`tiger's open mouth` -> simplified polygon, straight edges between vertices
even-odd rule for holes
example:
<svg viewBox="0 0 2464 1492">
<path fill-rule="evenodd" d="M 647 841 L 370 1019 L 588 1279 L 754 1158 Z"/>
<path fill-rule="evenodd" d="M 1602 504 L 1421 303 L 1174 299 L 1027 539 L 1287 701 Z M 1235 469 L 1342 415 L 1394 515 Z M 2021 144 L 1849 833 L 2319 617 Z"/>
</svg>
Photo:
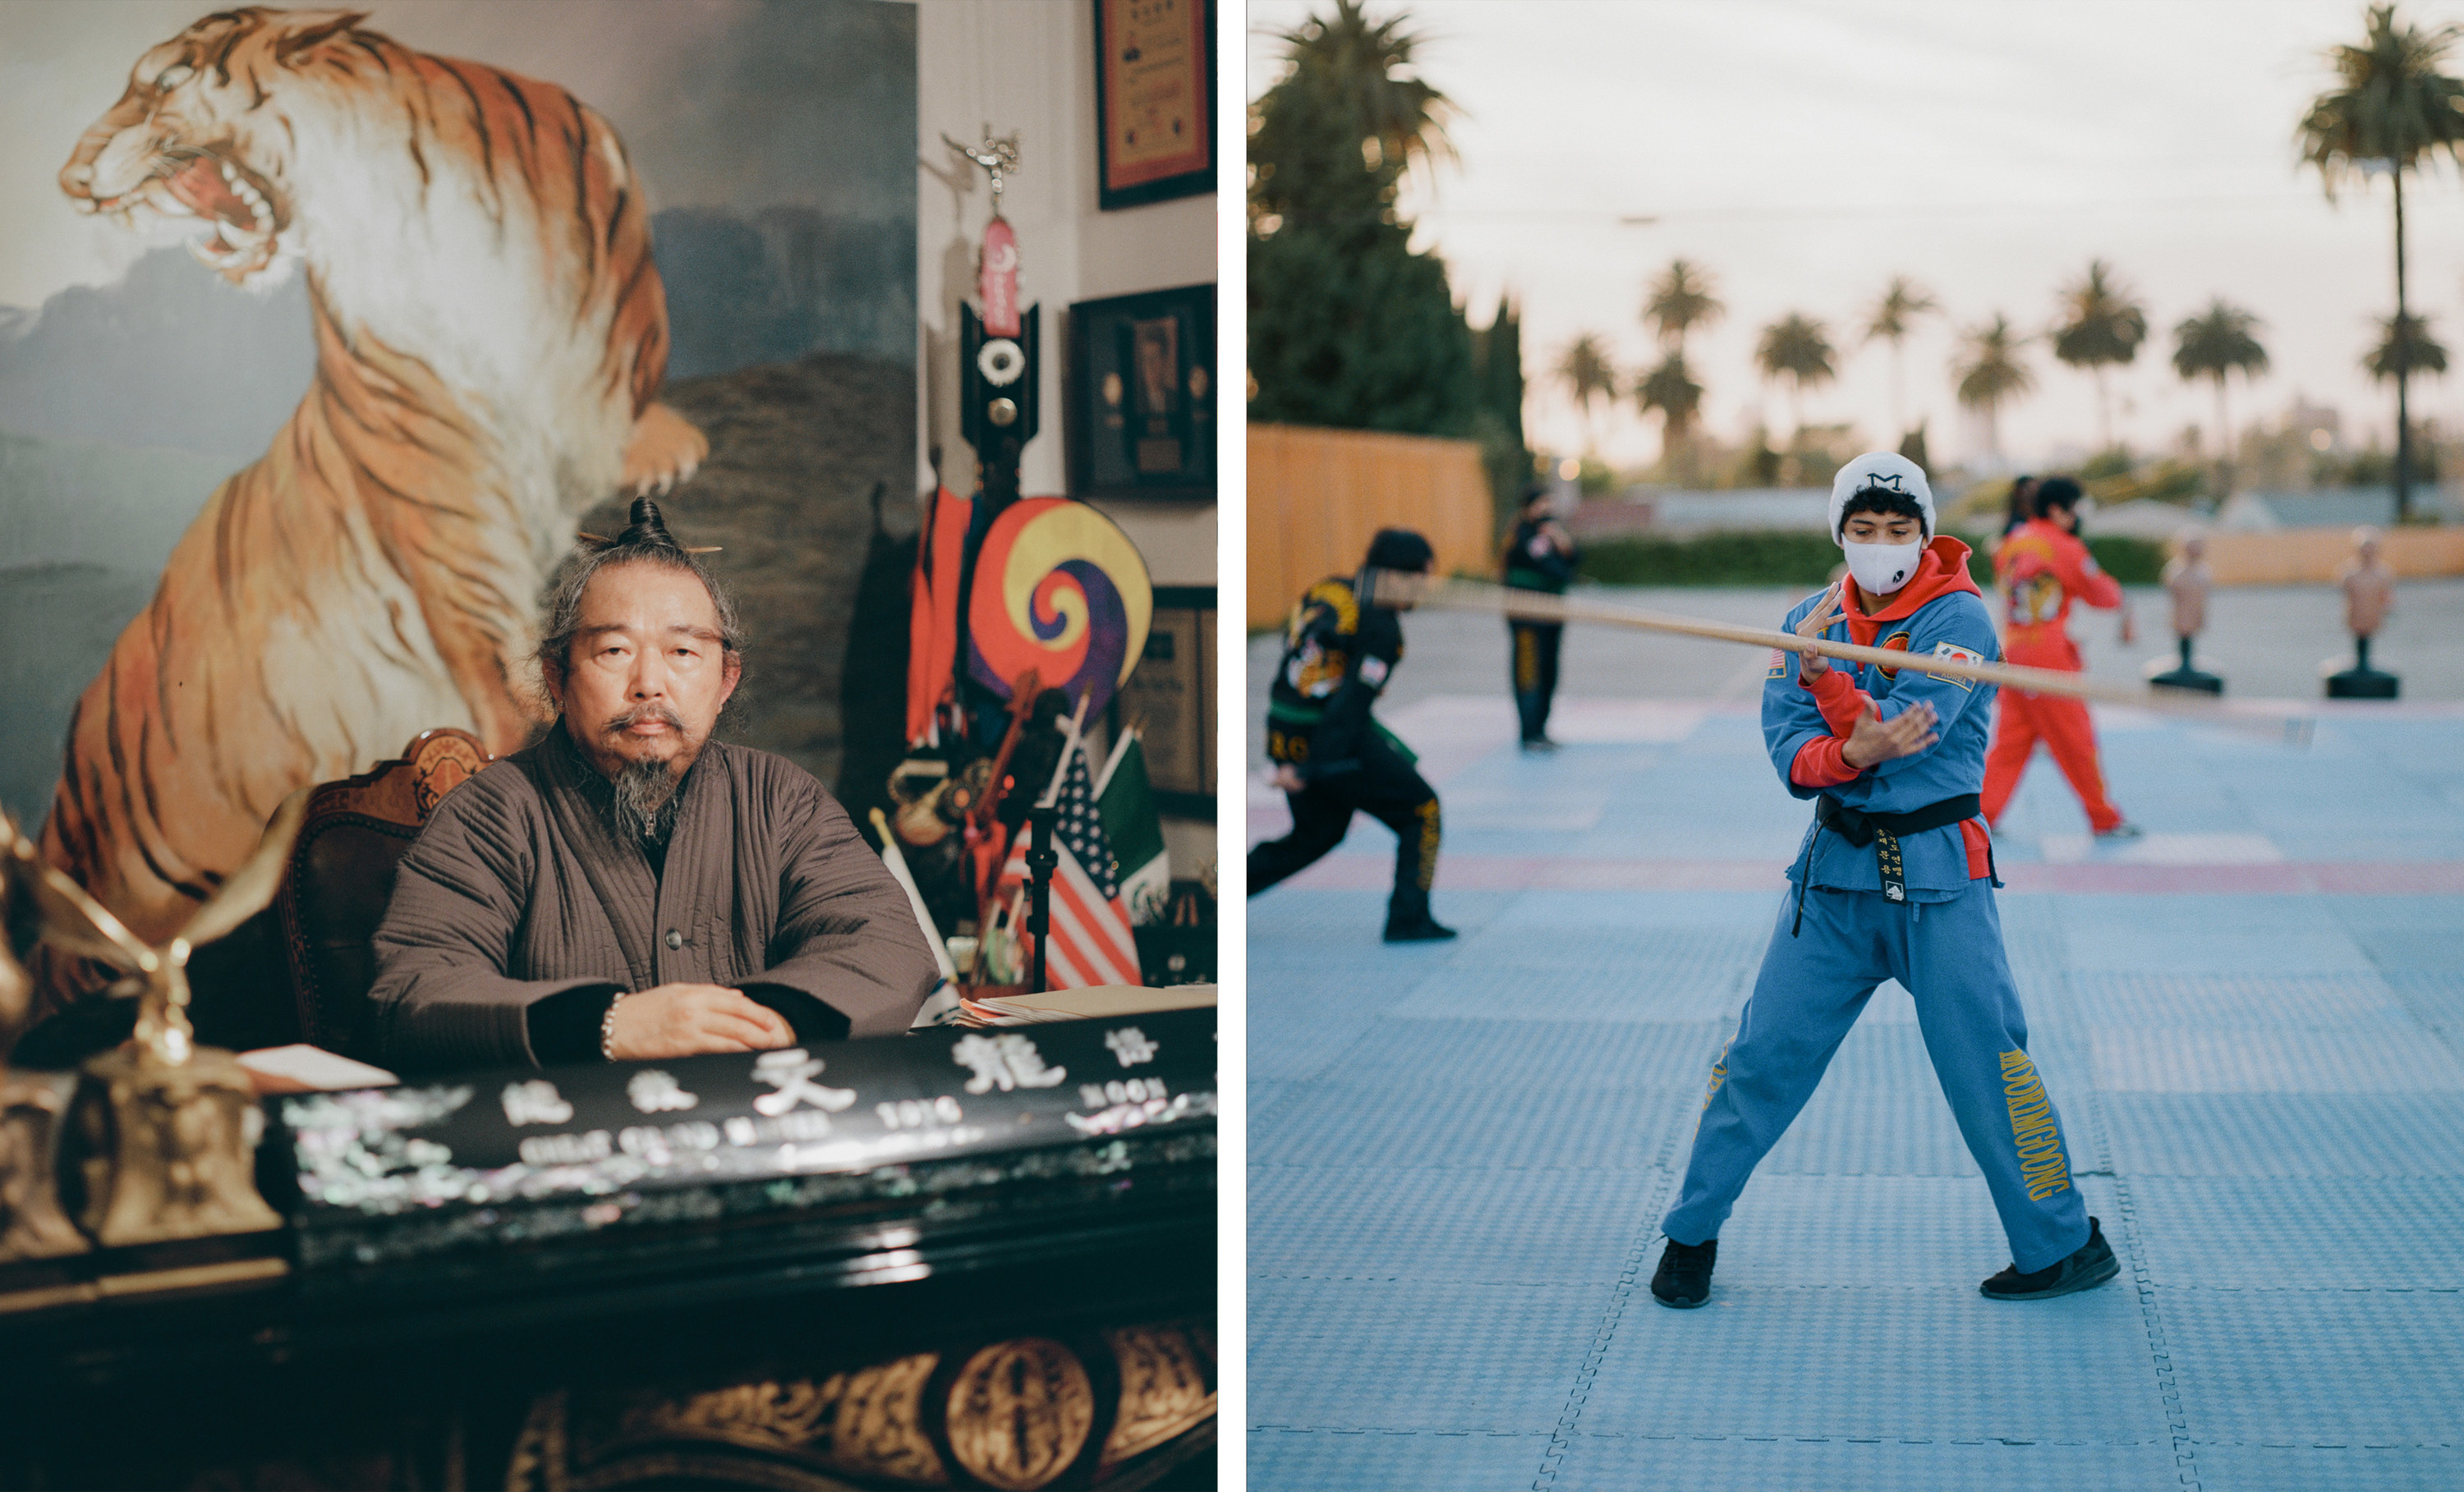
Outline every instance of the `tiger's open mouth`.
<svg viewBox="0 0 2464 1492">
<path fill-rule="evenodd" d="M 160 171 L 128 192 L 95 204 L 97 211 L 124 210 L 143 204 L 167 215 L 198 217 L 210 227 L 209 235 L 191 246 L 201 260 L 235 278 L 258 272 L 273 260 L 285 221 L 271 186 L 246 167 L 209 152 L 196 151 L 166 157 Z"/>
</svg>

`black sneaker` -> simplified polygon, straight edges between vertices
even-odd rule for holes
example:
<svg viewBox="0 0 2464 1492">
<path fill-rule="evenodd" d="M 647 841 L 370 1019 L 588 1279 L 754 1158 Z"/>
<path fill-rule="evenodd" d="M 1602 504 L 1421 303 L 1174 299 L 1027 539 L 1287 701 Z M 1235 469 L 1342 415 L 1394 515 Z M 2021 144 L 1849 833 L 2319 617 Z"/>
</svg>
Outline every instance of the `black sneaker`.
<svg viewBox="0 0 2464 1492">
<path fill-rule="evenodd" d="M 1547 755 L 1553 754 L 1559 750 L 1559 742 L 1546 737 L 1524 738 L 1520 743 L 1520 750 L 1526 755 Z"/>
<path fill-rule="evenodd" d="M 2030 1301 L 2049 1299 L 2092 1288 L 2114 1278 L 2119 1272 L 2118 1260 L 2102 1236 L 2099 1220 L 2091 1217 L 2091 1238 L 2079 1249 L 2056 1264 L 2024 1275 L 2011 1265 L 1980 1284 L 1981 1293 L 1991 1299 L 2006 1301 Z"/>
<path fill-rule="evenodd" d="M 1431 917 L 1425 915 L 1414 920 L 1389 919 L 1382 935 L 1386 943 L 1400 943 L 1452 939 L 1458 935 L 1457 931 L 1440 924 Z"/>
<path fill-rule="evenodd" d="M 1661 1305 L 1676 1308 L 1695 1308 L 1706 1304 L 1718 1245 L 1716 1238 L 1698 1245 L 1686 1245 L 1670 1239 L 1651 1282 L 1651 1292 Z"/>
</svg>

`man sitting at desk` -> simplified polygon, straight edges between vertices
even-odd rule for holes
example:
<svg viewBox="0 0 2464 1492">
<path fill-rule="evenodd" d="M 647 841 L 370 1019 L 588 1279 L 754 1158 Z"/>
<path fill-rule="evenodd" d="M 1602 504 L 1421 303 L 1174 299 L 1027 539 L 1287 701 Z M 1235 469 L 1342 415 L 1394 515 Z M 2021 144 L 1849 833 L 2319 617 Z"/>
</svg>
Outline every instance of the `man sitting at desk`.
<svg viewBox="0 0 2464 1492">
<path fill-rule="evenodd" d="M 373 1028 L 380 1060 L 410 1069 L 649 1058 L 765 1049 L 906 1030 L 937 974 L 904 893 L 820 782 L 782 757 L 708 738 L 742 671 L 734 603 L 643 498 L 613 543 L 586 540 L 559 581 L 540 629 L 539 665 L 559 719 L 540 741 L 494 763 L 443 799 L 404 861 L 376 941 Z"/>
</svg>

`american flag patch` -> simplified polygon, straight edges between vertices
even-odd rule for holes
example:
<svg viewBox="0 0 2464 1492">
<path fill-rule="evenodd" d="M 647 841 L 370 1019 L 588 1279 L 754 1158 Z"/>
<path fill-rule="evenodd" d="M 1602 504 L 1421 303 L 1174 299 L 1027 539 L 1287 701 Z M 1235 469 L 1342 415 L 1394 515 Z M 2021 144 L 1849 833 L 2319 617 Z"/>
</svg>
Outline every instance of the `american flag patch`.
<svg viewBox="0 0 2464 1492">
<path fill-rule="evenodd" d="M 1787 676 L 1789 653 L 1784 649 L 1775 648 L 1771 651 L 1769 669 L 1766 678 L 1779 678 Z"/>
<path fill-rule="evenodd" d="M 1381 687 L 1389 673 L 1388 665 L 1381 659 L 1371 656 L 1363 659 L 1359 668 L 1359 677 L 1372 688 Z"/>
</svg>

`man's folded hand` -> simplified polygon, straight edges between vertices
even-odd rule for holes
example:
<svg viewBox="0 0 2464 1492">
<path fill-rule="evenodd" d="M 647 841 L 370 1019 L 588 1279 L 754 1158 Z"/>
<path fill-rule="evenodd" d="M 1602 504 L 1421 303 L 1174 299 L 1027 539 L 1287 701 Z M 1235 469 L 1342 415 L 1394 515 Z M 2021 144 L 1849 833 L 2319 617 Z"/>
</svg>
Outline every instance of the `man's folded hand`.
<svg viewBox="0 0 2464 1492">
<path fill-rule="evenodd" d="M 612 1008 L 608 1053 L 617 1060 L 663 1059 L 700 1054 L 767 1050 L 795 1045 L 795 1035 L 784 1018 L 736 990 L 708 984 L 671 983 L 621 998 Z"/>
</svg>

